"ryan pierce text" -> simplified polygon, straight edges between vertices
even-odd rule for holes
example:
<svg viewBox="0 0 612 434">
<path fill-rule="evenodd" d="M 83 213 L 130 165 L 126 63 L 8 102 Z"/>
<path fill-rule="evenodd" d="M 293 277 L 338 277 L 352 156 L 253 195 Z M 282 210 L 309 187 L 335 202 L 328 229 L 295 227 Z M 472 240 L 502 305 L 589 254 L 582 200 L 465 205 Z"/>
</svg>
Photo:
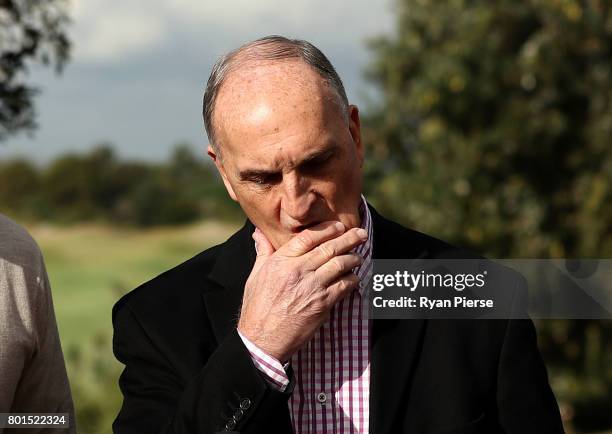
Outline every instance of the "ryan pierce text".
<svg viewBox="0 0 612 434">
<path fill-rule="evenodd" d="M 394 299 L 385 299 L 382 297 L 378 296 L 373 298 L 372 303 L 373 307 L 378 308 L 426 308 L 430 310 L 444 308 L 493 308 L 494 304 L 493 300 L 489 299 L 483 299 L 475 300 L 464 297 L 453 297 L 453 299 L 431 299 L 425 296 L 413 297 L 404 296 Z"/>
</svg>

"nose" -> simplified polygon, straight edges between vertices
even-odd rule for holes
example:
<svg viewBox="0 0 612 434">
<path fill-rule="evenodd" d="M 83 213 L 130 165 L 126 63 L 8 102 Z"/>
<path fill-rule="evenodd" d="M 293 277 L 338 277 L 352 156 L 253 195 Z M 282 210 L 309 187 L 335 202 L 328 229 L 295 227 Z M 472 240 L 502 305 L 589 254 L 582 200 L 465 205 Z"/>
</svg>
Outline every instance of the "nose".
<svg viewBox="0 0 612 434">
<path fill-rule="evenodd" d="M 286 225 L 292 228 L 309 223 L 308 220 L 311 210 L 313 204 L 316 199 L 314 193 L 310 191 L 308 178 L 298 176 L 294 171 L 284 176 L 283 182 L 284 186 L 283 191 L 283 195 L 281 201 L 281 210 L 284 215 Z"/>
</svg>

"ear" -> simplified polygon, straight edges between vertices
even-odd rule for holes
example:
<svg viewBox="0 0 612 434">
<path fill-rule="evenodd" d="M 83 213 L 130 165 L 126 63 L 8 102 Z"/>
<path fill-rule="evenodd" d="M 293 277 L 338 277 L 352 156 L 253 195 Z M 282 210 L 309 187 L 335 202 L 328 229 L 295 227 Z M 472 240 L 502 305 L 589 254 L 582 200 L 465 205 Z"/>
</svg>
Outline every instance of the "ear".
<svg viewBox="0 0 612 434">
<path fill-rule="evenodd" d="M 363 143 L 361 139 L 361 126 L 360 122 L 359 111 L 356 105 L 349 105 L 349 129 L 356 149 L 359 162 L 360 168 L 363 167 L 364 158 L 364 154 Z"/>
<path fill-rule="evenodd" d="M 237 197 L 230 182 L 229 181 L 222 161 L 219 155 L 218 156 L 210 144 L 207 149 L 207 153 L 211 159 L 212 159 L 220 174 L 226 189 L 228 193 L 233 200 L 237 202 Z"/>
</svg>

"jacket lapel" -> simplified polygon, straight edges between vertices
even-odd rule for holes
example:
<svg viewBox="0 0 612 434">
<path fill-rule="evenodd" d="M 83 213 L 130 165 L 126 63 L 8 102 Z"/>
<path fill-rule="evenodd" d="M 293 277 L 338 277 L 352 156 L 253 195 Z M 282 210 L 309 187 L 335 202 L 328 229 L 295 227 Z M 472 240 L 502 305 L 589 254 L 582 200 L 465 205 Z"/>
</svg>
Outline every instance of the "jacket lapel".
<svg viewBox="0 0 612 434">
<path fill-rule="evenodd" d="M 210 323 L 216 338 L 219 343 L 232 331 L 236 328 L 246 281 L 252 270 L 256 256 L 254 242 L 251 235 L 255 229 L 254 225 L 247 219 L 243 227 L 222 245 L 218 247 L 220 251 L 216 261 L 208 277 L 210 281 L 203 295 Z M 278 424 L 281 428 L 270 429 L 270 433 L 288 433 L 292 432 L 288 405 L 283 414 L 278 416 Z"/>
<path fill-rule="evenodd" d="M 420 352 L 426 320 L 422 319 L 403 320 L 393 319 L 374 319 L 372 326 L 370 380 L 370 433 L 387 434 L 398 432 L 394 425 L 398 415 L 406 413 L 413 376 Z M 373 224 L 373 259 L 389 259 L 418 257 L 428 254 L 419 243 L 407 236 L 410 231 L 383 218 L 370 206 Z"/>
<path fill-rule="evenodd" d="M 236 327 L 239 316 L 242 299 L 244 291 L 244 286 L 252 269 L 256 256 L 253 240 L 251 236 L 255 228 L 248 219 L 242 228 L 231 237 L 223 245 L 216 247 L 220 250 L 215 263 L 208 276 L 208 280 L 203 295 L 210 323 L 216 338 L 219 343 Z"/>
</svg>

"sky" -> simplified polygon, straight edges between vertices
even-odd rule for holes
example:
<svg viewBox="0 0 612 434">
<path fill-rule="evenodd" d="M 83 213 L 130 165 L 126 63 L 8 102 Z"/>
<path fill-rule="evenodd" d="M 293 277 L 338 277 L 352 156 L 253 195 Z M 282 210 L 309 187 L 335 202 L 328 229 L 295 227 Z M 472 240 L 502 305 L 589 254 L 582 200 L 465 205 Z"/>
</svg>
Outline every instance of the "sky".
<svg viewBox="0 0 612 434">
<path fill-rule="evenodd" d="M 187 143 L 201 154 L 208 143 L 201 120 L 201 101 L 203 89 L 214 61 L 221 55 L 247 41 L 271 34 L 309 40 L 324 52 L 343 79 L 350 102 L 355 103 L 363 109 L 375 94 L 375 89 L 363 79 L 363 70 L 372 58 L 365 44 L 370 37 L 391 33 L 394 26 L 392 0 L 362 0 L 340 1 L 318 0 L 228 0 L 218 1 L 196 0 L 74 0 L 70 5 L 72 21 L 69 33 L 73 45 L 72 58 L 60 75 L 41 67 L 31 67 L 28 79 L 42 90 L 36 99 L 38 128 L 32 137 L 21 133 L 0 144 L 0 159 L 21 156 L 42 164 L 66 152 L 86 152 L 101 143 L 112 143 L 121 157 L 159 161 L 166 158 L 177 143 Z"/>
</svg>

